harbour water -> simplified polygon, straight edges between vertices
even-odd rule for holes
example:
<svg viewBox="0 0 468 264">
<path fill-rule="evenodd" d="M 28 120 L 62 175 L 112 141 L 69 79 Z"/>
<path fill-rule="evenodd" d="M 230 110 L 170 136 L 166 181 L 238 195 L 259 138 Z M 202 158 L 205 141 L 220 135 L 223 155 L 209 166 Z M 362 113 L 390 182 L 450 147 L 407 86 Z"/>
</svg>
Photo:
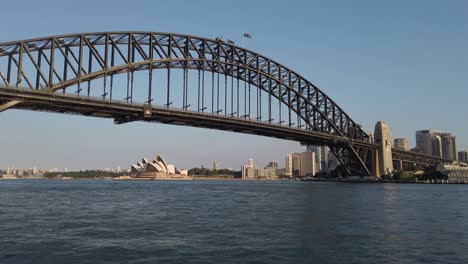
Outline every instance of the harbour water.
<svg viewBox="0 0 468 264">
<path fill-rule="evenodd" d="M 365 184 L 296 182 L 282 181 L 179 181 L 45 180 L 2 180 L 0 184 L 0 263 L 250 263 L 468 263 L 468 187 L 464 185 Z"/>
</svg>

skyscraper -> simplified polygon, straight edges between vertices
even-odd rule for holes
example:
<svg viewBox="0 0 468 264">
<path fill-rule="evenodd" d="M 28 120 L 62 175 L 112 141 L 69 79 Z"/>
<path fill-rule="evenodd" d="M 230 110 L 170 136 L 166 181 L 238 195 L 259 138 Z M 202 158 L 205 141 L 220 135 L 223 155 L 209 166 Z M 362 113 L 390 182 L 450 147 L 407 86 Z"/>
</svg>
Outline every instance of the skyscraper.
<svg viewBox="0 0 468 264">
<path fill-rule="evenodd" d="M 416 149 L 422 153 L 428 155 L 432 155 L 433 151 L 432 150 L 432 137 L 433 131 L 431 130 L 421 130 L 416 132 Z"/>
<path fill-rule="evenodd" d="M 293 168 L 293 166 L 292 155 L 287 155 L 285 159 L 285 175 L 288 176 L 292 176 Z"/>
<path fill-rule="evenodd" d="M 453 160 L 457 160 L 456 140 L 456 138 L 453 134 L 449 133 L 443 133 L 441 134 L 442 142 L 442 156 L 444 159 Z"/>
<path fill-rule="evenodd" d="M 397 138 L 395 139 L 394 140 L 394 146 L 395 148 L 403 150 L 408 151 L 409 148 L 408 141 L 406 138 Z"/>
<path fill-rule="evenodd" d="M 316 167 L 316 153 L 314 152 L 307 151 L 300 154 L 301 157 L 300 176 L 306 177 L 311 177 L 315 176 L 317 170 Z"/>
<path fill-rule="evenodd" d="M 278 163 L 276 162 L 269 162 L 266 167 L 271 168 L 277 169 L 278 167 Z"/>
<path fill-rule="evenodd" d="M 292 154 L 292 174 L 295 176 L 299 176 L 301 171 L 301 154 L 299 153 L 296 153 Z"/>
<path fill-rule="evenodd" d="M 440 133 L 434 133 L 432 137 L 432 154 L 430 155 L 437 157 L 442 157 L 442 140 L 440 135 L 438 134 Z"/>
<path fill-rule="evenodd" d="M 242 171 L 242 179 L 254 179 L 255 177 L 255 170 L 254 163 L 253 159 L 249 159 L 248 164 L 246 165 L 242 165 L 241 169 Z"/>
<path fill-rule="evenodd" d="M 314 152 L 315 154 L 315 161 L 317 168 L 316 166 L 317 171 L 322 171 L 322 148 L 321 146 L 313 145 L 308 145 L 307 147 L 307 151 L 310 152 Z"/>
<path fill-rule="evenodd" d="M 379 167 L 379 171 L 377 176 L 387 175 L 392 173 L 393 171 L 392 149 L 390 131 L 389 126 L 383 121 L 379 121 L 375 127 L 375 143 L 380 144 L 379 162 L 380 160 Z"/>
<path fill-rule="evenodd" d="M 461 163 L 462 162 L 468 163 L 468 151 L 466 150 L 464 151 L 462 151 L 458 152 L 458 159 Z"/>
</svg>

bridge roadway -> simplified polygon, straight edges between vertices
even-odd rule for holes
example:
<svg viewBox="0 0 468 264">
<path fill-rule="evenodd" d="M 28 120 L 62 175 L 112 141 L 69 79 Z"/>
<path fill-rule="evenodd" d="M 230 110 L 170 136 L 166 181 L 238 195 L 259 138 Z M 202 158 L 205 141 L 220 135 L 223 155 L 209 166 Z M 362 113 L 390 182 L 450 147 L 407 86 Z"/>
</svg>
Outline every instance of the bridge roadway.
<svg viewBox="0 0 468 264">
<path fill-rule="evenodd" d="M 340 136 L 276 124 L 235 117 L 157 106 L 148 107 L 143 104 L 104 100 L 97 98 L 55 93 L 42 90 L 19 89 L 0 87 L 0 111 L 8 109 L 6 108 L 62 113 L 104 118 L 113 118 L 116 124 L 121 124 L 136 121 L 154 122 L 168 124 L 208 128 L 277 138 L 296 141 L 309 145 L 346 146 L 351 145 L 357 147 L 378 150 L 379 146 L 373 143 L 355 140 Z M 434 166 L 439 163 L 450 161 L 421 154 L 397 149 L 393 149 L 393 160 L 397 161 Z"/>
</svg>

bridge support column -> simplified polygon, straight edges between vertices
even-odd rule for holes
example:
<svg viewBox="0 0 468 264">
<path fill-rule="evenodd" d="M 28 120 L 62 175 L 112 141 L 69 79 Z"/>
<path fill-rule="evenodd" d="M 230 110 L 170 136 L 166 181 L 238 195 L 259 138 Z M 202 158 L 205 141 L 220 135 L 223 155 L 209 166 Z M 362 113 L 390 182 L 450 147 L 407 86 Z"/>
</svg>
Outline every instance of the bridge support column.
<svg viewBox="0 0 468 264">
<path fill-rule="evenodd" d="M 381 150 L 377 149 L 373 152 L 373 157 L 374 157 L 373 161 L 373 165 L 374 171 L 373 169 L 374 176 L 379 178 L 383 175 L 381 175 L 380 164 L 380 154 L 379 156 L 380 151 Z"/>
</svg>

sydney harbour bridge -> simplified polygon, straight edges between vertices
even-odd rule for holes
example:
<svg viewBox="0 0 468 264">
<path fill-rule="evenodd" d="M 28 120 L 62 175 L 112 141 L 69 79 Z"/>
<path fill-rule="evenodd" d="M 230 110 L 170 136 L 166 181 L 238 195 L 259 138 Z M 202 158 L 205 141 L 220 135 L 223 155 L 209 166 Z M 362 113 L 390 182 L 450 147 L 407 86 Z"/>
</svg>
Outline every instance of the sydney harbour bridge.
<svg viewBox="0 0 468 264">
<path fill-rule="evenodd" d="M 9 109 L 18 109 L 61 113 L 113 119 L 116 124 L 141 121 L 208 128 L 293 140 L 304 144 L 328 146 L 349 174 L 370 175 L 380 176 L 379 159 L 383 147 L 372 142 L 368 134 L 339 106 L 319 88 L 296 72 L 276 61 L 252 51 L 221 40 L 171 33 L 143 32 L 101 32 L 97 33 L 82 33 L 0 43 L 0 112 Z M 431 166 L 450 161 L 393 148 L 392 153 L 393 162 Z"/>
</svg>

